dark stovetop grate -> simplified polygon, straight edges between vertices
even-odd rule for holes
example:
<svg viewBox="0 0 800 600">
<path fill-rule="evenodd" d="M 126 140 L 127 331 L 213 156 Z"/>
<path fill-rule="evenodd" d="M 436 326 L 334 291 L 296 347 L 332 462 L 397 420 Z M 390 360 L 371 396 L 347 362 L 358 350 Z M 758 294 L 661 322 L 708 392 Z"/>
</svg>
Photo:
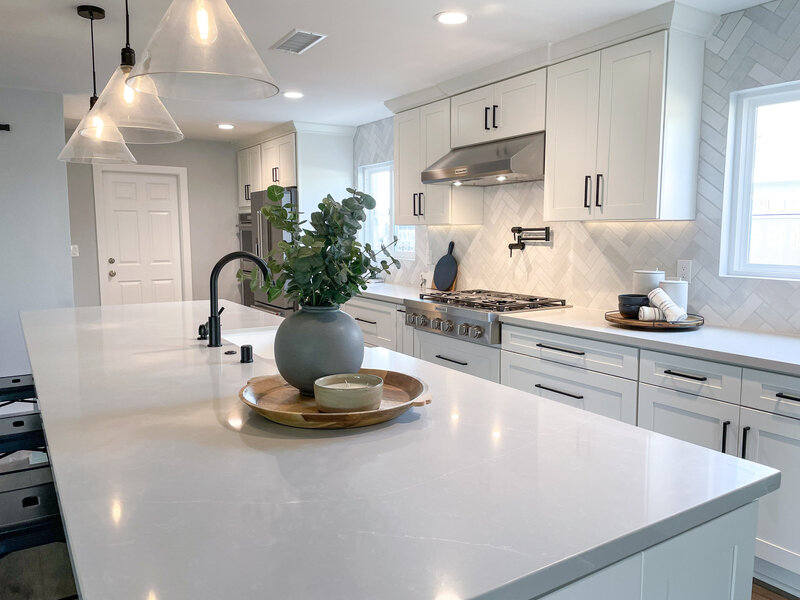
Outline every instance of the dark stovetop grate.
<svg viewBox="0 0 800 600">
<path fill-rule="evenodd" d="M 566 306 L 566 301 L 562 299 L 528 295 L 507 293 L 476 289 L 450 292 L 432 292 L 420 294 L 420 299 L 457 306 L 497 312 L 508 312 L 518 310 L 528 310 Z"/>
</svg>

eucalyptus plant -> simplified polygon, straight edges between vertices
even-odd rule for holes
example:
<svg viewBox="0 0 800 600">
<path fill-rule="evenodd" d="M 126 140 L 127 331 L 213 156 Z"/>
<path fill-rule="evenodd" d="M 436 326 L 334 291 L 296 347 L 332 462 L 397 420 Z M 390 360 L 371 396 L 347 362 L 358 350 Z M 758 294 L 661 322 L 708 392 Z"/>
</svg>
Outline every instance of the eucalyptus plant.
<svg viewBox="0 0 800 600">
<path fill-rule="evenodd" d="M 307 221 L 301 219 L 301 214 L 292 203 L 283 204 L 284 188 L 274 185 L 267 189 L 269 203 L 261 209 L 262 214 L 274 227 L 289 234 L 291 241 L 282 241 L 264 257 L 271 276 L 261 287 L 271 301 L 285 292 L 287 297 L 307 306 L 331 306 L 343 303 L 367 288 L 367 281 L 382 273 L 390 273 L 390 267 L 400 268 L 400 262 L 391 256 L 384 244 L 377 252 L 369 243 L 361 244 L 356 237 L 366 219 L 366 211 L 374 209 L 376 204 L 372 196 L 348 187 L 350 196 L 338 202 L 330 195 L 323 199 Z M 259 290 L 258 269 L 253 269 L 250 278 L 251 289 Z M 247 277 L 240 270 L 239 279 Z M 389 247 L 398 242 L 396 236 Z"/>
</svg>

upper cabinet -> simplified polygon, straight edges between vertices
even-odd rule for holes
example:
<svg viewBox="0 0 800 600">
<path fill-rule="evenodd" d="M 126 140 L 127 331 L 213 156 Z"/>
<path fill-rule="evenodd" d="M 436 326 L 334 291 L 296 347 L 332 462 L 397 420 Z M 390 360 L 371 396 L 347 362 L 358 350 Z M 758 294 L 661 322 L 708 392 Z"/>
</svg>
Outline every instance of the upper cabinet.
<svg viewBox="0 0 800 600">
<path fill-rule="evenodd" d="M 253 192 L 265 189 L 262 187 L 261 164 L 261 147 L 257 145 L 252 147 L 238 151 L 237 156 L 238 184 L 238 204 L 241 211 L 246 211 L 250 209 L 250 197 Z"/>
<path fill-rule="evenodd" d="M 394 118 L 394 178 L 395 186 L 394 209 L 395 225 L 481 224 L 483 216 L 483 189 L 458 190 L 448 185 L 422 185 L 420 172 L 450 151 L 450 100 L 446 99 L 401 113 Z"/>
<path fill-rule="evenodd" d="M 545 129 L 546 69 L 542 69 L 451 97 L 450 132 L 450 141 L 452 148 L 532 133 Z"/>
<path fill-rule="evenodd" d="M 272 185 L 279 185 L 283 187 L 293 187 L 297 185 L 296 152 L 296 136 L 294 132 L 261 144 L 261 170 L 264 189 Z"/>
<path fill-rule="evenodd" d="M 662 31 L 549 67 L 547 71 L 547 96 L 544 219 L 550 221 L 695 219 L 695 211 L 702 85 L 703 45 L 701 38 L 677 31 Z"/>
</svg>

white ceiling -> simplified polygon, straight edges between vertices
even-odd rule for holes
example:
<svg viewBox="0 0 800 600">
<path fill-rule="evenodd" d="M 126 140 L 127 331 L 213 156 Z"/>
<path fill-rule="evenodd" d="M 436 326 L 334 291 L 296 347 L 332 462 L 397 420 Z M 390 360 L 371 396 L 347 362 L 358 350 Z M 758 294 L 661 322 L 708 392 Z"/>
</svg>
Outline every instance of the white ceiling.
<svg viewBox="0 0 800 600">
<path fill-rule="evenodd" d="M 291 120 L 348 125 L 357 125 L 390 115 L 383 101 L 436 83 L 594 28 L 661 4 L 661 0 L 318 0 L 228 0 L 231 7 L 282 90 L 300 90 L 306 95 L 302 100 L 288 100 L 281 96 L 262 101 L 221 103 L 164 101 L 188 138 L 238 140 L 275 124 Z M 76 16 L 76 3 L 65 0 L 1 0 L 0 5 L 0 86 L 57 91 L 65 94 L 65 117 L 78 120 L 87 108 L 91 89 L 88 21 Z M 94 24 L 98 62 L 98 89 L 102 88 L 119 61 L 119 50 L 124 44 L 124 0 L 92 0 L 107 11 L 107 18 Z M 171 0 L 130 0 L 132 36 L 131 44 L 140 54 Z M 293 56 L 268 49 L 293 27 L 330 35 L 303 55 Z M 686 4 L 720 14 L 750 6 L 757 0 L 685 0 Z M 448 28 L 432 20 L 435 13 L 450 9 L 463 10 L 472 16 L 466 25 Z M 236 129 L 226 132 L 216 129 L 216 122 L 234 122 Z"/>
</svg>

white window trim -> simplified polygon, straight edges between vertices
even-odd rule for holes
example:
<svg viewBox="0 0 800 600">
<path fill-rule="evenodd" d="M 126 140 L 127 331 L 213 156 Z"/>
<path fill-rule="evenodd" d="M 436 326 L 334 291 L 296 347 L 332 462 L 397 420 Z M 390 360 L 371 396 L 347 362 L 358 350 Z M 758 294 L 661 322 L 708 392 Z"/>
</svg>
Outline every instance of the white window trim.
<svg viewBox="0 0 800 600">
<path fill-rule="evenodd" d="M 358 166 L 358 182 L 360 190 L 365 190 L 365 176 L 368 171 L 373 170 L 382 170 L 393 165 L 393 161 L 384 161 L 384 162 Z M 390 207 L 390 230 L 394 231 L 396 226 L 394 218 L 394 204 L 395 200 L 394 193 L 394 169 L 389 167 L 390 179 L 391 198 Z M 391 255 L 399 260 L 408 260 L 412 261 L 416 260 L 416 252 L 401 252 L 394 249 L 388 249 Z M 362 231 L 362 243 L 366 238 L 368 233 L 366 224 Z"/>
<path fill-rule="evenodd" d="M 723 203 L 720 261 L 720 276 L 729 277 L 792 280 L 800 280 L 800 267 L 781 265 L 769 265 L 748 263 L 752 206 L 752 196 L 748 191 L 752 186 L 752 172 L 755 132 L 755 117 L 758 107 L 767 105 L 800 100 L 800 82 L 791 82 L 735 92 L 731 94 L 728 130 L 728 138 Z"/>
</svg>

